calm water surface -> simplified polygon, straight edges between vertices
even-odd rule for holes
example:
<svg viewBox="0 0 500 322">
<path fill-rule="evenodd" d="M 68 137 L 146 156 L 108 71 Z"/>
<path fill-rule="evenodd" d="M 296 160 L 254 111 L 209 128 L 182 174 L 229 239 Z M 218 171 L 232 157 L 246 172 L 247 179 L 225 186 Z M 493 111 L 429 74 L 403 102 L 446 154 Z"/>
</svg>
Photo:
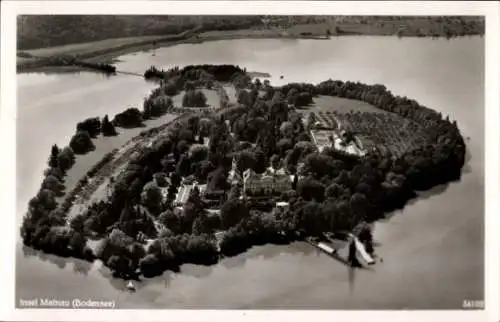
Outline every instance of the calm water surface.
<svg viewBox="0 0 500 322">
<path fill-rule="evenodd" d="M 469 137 L 468 146 L 470 157 L 461 181 L 426 194 L 393 216 L 390 221 L 376 224 L 375 238 L 380 244 L 376 251 L 385 259 L 372 271 L 357 271 L 353 273 L 305 244 L 297 243 L 287 246 L 261 246 L 211 267 L 184 265 L 180 274 L 166 272 L 163 276 L 143 282 L 135 294 L 125 293 L 123 281 L 111 278 L 109 271 L 98 263 L 91 264 L 37 253 L 18 246 L 16 291 L 18 298 L 29 299 L 34 297 L 115 299 L 120 308 L 226 308 L 249 309 L 255 308 L 388 309 L 459 309 L 463 299 L 483 299 L 484 287 L 484 218 L 484 39 L 477 37 L 450 40 L 402 39 L 387 37 L 346 37 L 325 41 L 303 40 L 243 40 L 221 41 L 159 49 L 153 57 L 150 52 L 122 56 L 118 69 L 141 73 L 152 64 L 163 67 L 201 63 L 217 63 L 238 64 L 252 71 L 270 72 L 272 84 L 301 81 L 318 82 L 329 78 L 384 84 L 395 94 L 408 96 L 457 120 L 464 136 Z M 18 74 L 17 153 L 17 217 L 19 222 L 25 212 L 27 201 L 37 192 L 51 144 L 66 145 L 74 130 L 75 122 L 86 117 L 108 114 L 113 115 L 128 106 L 139 104 L 153 86 L 137 77 L 122 75 L 109 78 L 90 73 L 49 75 L 41 74 Z"/>
</svg>

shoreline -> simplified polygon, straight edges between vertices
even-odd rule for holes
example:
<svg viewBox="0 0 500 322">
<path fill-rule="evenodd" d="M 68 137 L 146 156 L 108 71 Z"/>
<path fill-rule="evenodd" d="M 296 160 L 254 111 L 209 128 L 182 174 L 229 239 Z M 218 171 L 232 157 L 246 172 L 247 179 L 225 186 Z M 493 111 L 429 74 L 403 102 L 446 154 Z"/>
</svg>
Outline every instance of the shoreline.
<svg viewBox="0 0 500 322">
<path fill-rule="evenodd" d="M 75 217 L 71 215 L 74 208 L 80 213 L 85 209 L 90 209 L 93 205 L 91 202 L 93 194 L 98 190 L 107 179 L 111 177 L 118 178 L 119 173 L 115 171 L 123 165 L 130 164 L 130 160 L 126 161 L 127 158 L 137 151 L 144 154 L 148 153 L 148 148 L 153 146 L 168 134 L 160 133 L 174 123 L 178 123 L 184 116 L 190 116 L 183 113 L 180 117 L 169 120 L 158 127 L 149 129 L 133 137 L 123 145 L 110 147 L 115 151 L 105 155 L 100 161 L 93 165 L 87 173 L 81 178 L 72 190 L 67 186 L 69 175 L 64 181 L 67 191 L 63 199 L 57 203 L 56 212 L 61 214 L 65 222 L 62 226 L 67 228 L 71 226 Z M 287 243 L 301 239 L 300 237 L 307 233 L 304 229 L 304 234 L 300 231 L 305 228 L 297 226 L 296 228 L 276 228 L 273 232 L 274 235 L 265 234 L 248 236 L 243 245 L 237 246 L 230 246 L 229 244 L 232 239 L 223 246 L 213 254 L 228 256 L 235 255 L 245 252 L 249 248 L 262 242 L 266 244 Z M 386 206 L 382 212 L 391 211 L 403 208 L 412 199 L 416 197 L 413 191 L 427 190 L 442 181 L 447 182 L 460 178 L 460 174 L 456 179 L 454 172 L 451 172 L 436 181 L 430 181 L 424 184 L 418 182 L 412 186 L 405 187 L 399 184 L 393 187 L 398 191 L 396 198 L 388 199 L 383 199 L 394 204 L 388 208 Z M 335 90 L 325 85 L 323 91 L 323 95 L 337 96 L 355 99 L 362 93 L 373 90 L 370 86 L 364 84 L 355 90 L 359 91 L 355 96 L 336 94 Z M 69 255 L 76 257 L 83 256 L 82 258 L 91 259 L 101 258 L 102 257 L 90 249 L 88 257 L 85 252 L 72 254 Z M 457 170 L 461 170 L 464 164 L 460 164 L 460 155 L 446 155 L 451 161 L 453 165 L 460 166 Z M 358 224 L 365 222 L 374 222 L 386 216 L 378 217 L 374 216 L 370 217 L 366 216 Z M 219 260 L 211 257 L 210 258 L 200 259 L 202 265 L 207 260 L 206 264 L 213 264 Z M 153 226 L 157 231 L 154 240 L 160 240 L 161 229 L 156 227 L 156 223 L 153 219 Z M 150 269 L 142 269 L 138 276 L 142 275 L 148 277 Z M 450 136 L 460 135 L 459 131 L 449 128 Z M 191 263 L 198 263 L 198 261 L 184 259 L 178 264 Z M 170 267 L 157 266 L 155 270 L 163 270 L 173 269 Z M 232 235 L 228 238 L 236 238 L 235 232 L 227 227 L 225 231 L 231 231 Z M 308 236 L 316 236 L 314 231 L 311 230 Z M 31 233 L 21 235 L 30 239 Z M 365 99 L 364 101 L 371 103 L 370 99 Z M 29 246 L 31 242 L 26 242 L 24 244 Z M 159 147 L 151 149 L 159 151 Z M 206 249 L 207 253 L 214 249 Z M 321 91 L 321 85 L 317 85 L 320 91 Z M 384 110 L 384 107 L 378 107 L 379 109 Z M 29 223 L 27 230 L 31 229 Z M 385 94 L 385 88 L 381 91 Z M 143 249 L 147 253 L 147 247 Z M 391 99 L 396 100 L 397 96 Z M 88 238 L 88 235 L 82 235 Z M 33 244 L 37 250 L 36 244 Z M 111 205 L 115 201 L 111 201 Z M 136 242 L 143 243 L 137 240 Z"/>
<path fill-rule="evenodd" d="M 368 33 L 360 31 L 344 31 L 337 34 L 332 34 L 327 36 L 323 34 L 300 35 L 292 34 L 287 34 L 277 29 L 267 33 L 258 33 L 247 30 L 238 30 L 228 34 L 220 31 L 200 33 L 186 38 L 186 34 L 194 31 L 191 30 L 178 35 L 162 36 L 146 40 L 138 40 L 135 42 L 119 45 L 112 45 L 112 42 L 119 39 L 109 39 L 101 41 L 51 47 L 22 51 L 17 51 L 30 54 L 29 52 L 40 50 L 55 50 L 70 46 L 95 46 L 99 43 L 106 42 L 110 42 L 110 47 L 91 50 L 82 54 L 74 53 L 73 55 L 83 61 L 93 63 L 115 63 L 117 57 L 138 52 L 147 52 L 157 49 L 186 44 L 200 44 L 205 42 L 248 39 L 273 39 L 296 40 L 304 39 L 321 40 L 329 40 L 336 37 L 361 36 L 374 36 L 408 38 L 447 38 L 443 35 L 438 37 L 431 35 L 426 36 L 412 35 L 408 35 L 398 36 L 397 33 L 385 33 L 381 30 L 378 32 Z M 16 56 L 16 62 L 17 74 L 37 72 L 43 72 L 43 68 L 53 68 L 57 70 L 69 67 L 73 71 L 88 71 L 93 69 L 75 66 L 55 66 L 44 60 L 60 55 L 68 55 L 63 52 L 47 56 L 33 57 L 29 58 Z M 455 36 L 451 38 L 458 38 L 474 36 L 484 37 L 484 34 L 472 34 L 470 35 Z"/>
</svg>

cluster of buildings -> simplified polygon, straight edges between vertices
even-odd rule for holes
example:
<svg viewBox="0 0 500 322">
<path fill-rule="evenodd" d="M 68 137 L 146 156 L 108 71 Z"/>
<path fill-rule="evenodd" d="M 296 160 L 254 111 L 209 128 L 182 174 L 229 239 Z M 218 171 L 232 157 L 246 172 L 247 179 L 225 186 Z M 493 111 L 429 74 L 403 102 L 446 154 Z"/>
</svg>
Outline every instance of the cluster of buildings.
<svg viewBox="0 0 500 322">
<path fill-rule="evenodd" d="M 369 151 L 376 149 L 375 145 L 370 139 L 363 135 L 353 134 L 346 130 L 339 119 L 332 115 L 335 126 L 329 126 L 324 123 L 317 121 L 312 124 L 308 124 L 305 116 L 303 119 L 303 123 L 310 128 L 310 133 L 314 143 L 320 152 L 324 150 L 328 146 L 352 155 L 363 156 Z"/>
<path fill-rule="evenodd" d="M 236 185 L 242 182 L 243 184 L 243 193 L 247 195 L 264 195 L 280 193 L 292 189 L 293 175 L 288 174 L 286 170 L 282 168 L 278 169 L 275 169 L 271 167 L 267 168 L 264 173 L 257 173 L 251 169 L 244 170 L 242 177 L 238 172 L 236 158 L 233 158 L 232 166 L 228 176 L 228 183 L 231 185 Z"/>
<path fill-rule="evenodd" d="M 271 167 L 269 167 L 264 173 L 260 174 L 257 173 L 251 169 L 247 169 L 243 174 L 243 190 L 245 194 L 256 195 L 269 195 L 284 192 L 292 189 L 293 175 L 289 175 L 283 168 L 277 170 Z"/>
<path fill-rule="evenodd" d="M 363 147 L 360 139 L 356 136 L 351 140 L 346 137 L 346 132 L 342 131 L 334 130 L 311 130 L 310 132 L 314 143 L 320 152 L 326 147 L 332 147 L 336 149 L 336 150 L 340 150 L 352 155 L 364 156 L 367 152 Z"/>
</svg>

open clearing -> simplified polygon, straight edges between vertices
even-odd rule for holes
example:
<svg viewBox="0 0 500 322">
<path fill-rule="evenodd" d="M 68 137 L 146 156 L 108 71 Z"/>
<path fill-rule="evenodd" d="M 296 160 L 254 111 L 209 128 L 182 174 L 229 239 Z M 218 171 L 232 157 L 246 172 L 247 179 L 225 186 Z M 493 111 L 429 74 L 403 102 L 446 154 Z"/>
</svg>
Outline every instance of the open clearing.
<svg viewBox="0 0 500 322">
<path fill-rule="evenodd" d="M 235 87 L 230 85 L 224 85 L 223 87 L 227 93 L 227 94 L 229 98 L 229 104 L 232 105 L 236 105 L 237 103 L 237 96 Z"/>
<path fill-rule="evenodd" d="M 387 112 L 377 108 L 370 104 L 362 101 L 338 97 L 330 96 L 325 96 L 321 95 L 312 99 L 314 103 L 305 109 L 299 109 L 299 111 L 312 112 L 318 111 L 325 112 L 331 112 L 336 111 L 340 113 L 357 112 L 385 113 Z"/>
</svg>

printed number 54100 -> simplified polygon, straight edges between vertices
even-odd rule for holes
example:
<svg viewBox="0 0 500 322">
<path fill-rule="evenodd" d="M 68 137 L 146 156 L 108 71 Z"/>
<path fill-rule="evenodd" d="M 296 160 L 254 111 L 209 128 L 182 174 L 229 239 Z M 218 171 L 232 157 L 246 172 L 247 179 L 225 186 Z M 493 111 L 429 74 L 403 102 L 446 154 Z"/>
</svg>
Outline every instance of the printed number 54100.
<svg viewBox="0 0 500 322">
<path fill-rule="evenodd" d="M 484 309 L 484 301 L 482 300 L 464 300 L 462 304 L 462 308 L 467 309 Z"/>
</svg>

